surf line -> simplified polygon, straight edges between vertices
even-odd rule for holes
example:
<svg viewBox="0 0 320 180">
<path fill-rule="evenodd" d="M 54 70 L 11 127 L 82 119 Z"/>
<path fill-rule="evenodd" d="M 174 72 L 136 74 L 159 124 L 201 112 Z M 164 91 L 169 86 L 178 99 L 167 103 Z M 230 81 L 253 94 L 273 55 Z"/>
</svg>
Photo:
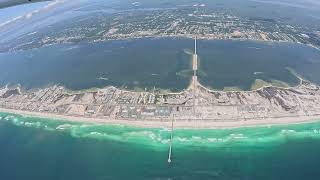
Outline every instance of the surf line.
<svg viewBox="0 0 320 180">
<path fill-rule="evenodd" d="M 171 124 L 171 133 L 169 145 L 168 161 L 168 163 L 171 163 L 172 162 L 171 158 L 172 154 L 172 145 L 173 141 L 172 143 L 173 137 L 173 129 L 174 115 L 173 116 Z"/>
</svg>

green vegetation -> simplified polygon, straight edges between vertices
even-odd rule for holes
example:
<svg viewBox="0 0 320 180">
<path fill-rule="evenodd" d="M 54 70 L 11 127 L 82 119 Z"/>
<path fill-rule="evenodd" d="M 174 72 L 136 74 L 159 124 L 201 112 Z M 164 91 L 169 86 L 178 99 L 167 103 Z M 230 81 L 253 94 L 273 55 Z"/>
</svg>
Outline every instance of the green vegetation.
<svg viewBox="0 0 320 180">
<path fill-rule="evenodd" d="M 180 71 L 176 73 L 177 75 L 183 77 L 187 78 L 192 76 L 193 74 L 193 70 L 189 69 L 185 69 L 185 70 Z"/>
<path fill-rule="evenodd" d="M 256 79 L 252 85 L 250 89 L 252 90 L 256 90 L 265 86 L 269 86 L 271 84 L 267 82 L 260 79 Z"/>
<path fill-rule="evenodd" d="M 252 85 L 251 88 L 251 90 L 256 90 L 263 87 L 268 86 L 273 86 L 277 87 L 286 88 L 290 87 L 287 83 L 283 82 L 284 81 L 274 80 L 274 79 L 269 82 L 263 81 L 265 80 L 257 79 L 256 79 Z"/>
<path fill-rule="evenodd" d="M 271 85 L 274 86 L 278 87 L 287 88 L 291 86 L 285 82 L 277 80 L 271 80 Z"/>
<path fill-rule="evenodd" d="M 223 91 L 241 91 L 243 90 L 238 87 L 234 86 L 229 86 L 231 87 L 224 87 Z"/>
</svg>

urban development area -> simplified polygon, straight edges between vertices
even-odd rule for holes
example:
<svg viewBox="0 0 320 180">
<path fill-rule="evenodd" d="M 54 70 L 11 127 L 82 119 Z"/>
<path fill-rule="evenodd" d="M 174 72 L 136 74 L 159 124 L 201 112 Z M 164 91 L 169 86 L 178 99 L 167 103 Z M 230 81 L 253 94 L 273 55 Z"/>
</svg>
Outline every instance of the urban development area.
<svg viewBox="0 0 320 180">
<path fill-rule="evenodd" d="M 297 117 L 311 117 L 320 115 L 320 87 L 300 78 L 301 82 L 299 86 L 285 88 L 270 86 L 265 86 L 256 90 L 250 91 L 213 91 L 201 85 L 197 80 L 198 59 L 195 39 L 195 49 L 192 58 L 192 65 L 193 75 L 188 88 L 182 92 L 165 94 L 150 92 L 137 92 L 125 90 L 110 86 L 105 88 L 89 91 L 73 92 L 60 86 L 52 86 L 36 90 L 23 90 L 19 87 L 4 87 L 0 89 L 0 108 L 18 110 L 30 112 L 37 112 L 76 117 L 96 118 L 108 120 L 152 121 L 169 122 L 173 119 L 178 122 L 179 121 L 234 122 L 255 120 L 261 120 L 265 122 L 266 119 L 271 119 Z"/>
<path fill-rule="evenodd" d="M 263 41 L 292 42 L 306 44 L 318 48 L 320 45 L 320 33 L 317 28 L 307 27 L 300 25 L 290 24 L 285 21 L 275 20 L 271 18 L 253 18 L 239 17 L 228 12 L 220 12 L 210 8 L 206 8 L 206 4 L 196 4 L 191 7 L 149 9 L 142 9 L 121 11 L 112 13 L 110 12 L 99 12 L 88 15 L 68 19 L 62 22 L 59 22 L 53 26 L 43 27 L 36 31 L 22 35 L 13 42 L 2 44 L 0 48 L 1 52 L 35 48 L 60 43 L 80 42 L 83 41 L 96 42 L 110 40 L 128 39 L 150 37 L 154 38 L 159 37 L 173 37 L 192 38 L 196 36 L 200 39 L 245 39 Z"/>
</svg>

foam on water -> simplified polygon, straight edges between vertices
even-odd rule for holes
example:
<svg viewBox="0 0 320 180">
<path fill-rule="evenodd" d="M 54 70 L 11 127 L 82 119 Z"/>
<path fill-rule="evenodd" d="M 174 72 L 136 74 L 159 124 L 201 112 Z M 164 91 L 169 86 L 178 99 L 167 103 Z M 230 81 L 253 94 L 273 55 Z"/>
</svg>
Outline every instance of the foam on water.
<svg viewBox="0 0 320 180">
<path fill-rule="evenodd" d="M 266 145 L 272 145 L 286 141 L 289 139 L 314 138 L 320 138 L 320 122 L 297 125 L 275 126 L 248 128 L 240 128 L 221 130 L 206 130 L 184 129 L 176 129 L 174 132 L 173 142 L 175 147 L 194 146 L 222 146 L 227 145 L 239 146 L 257 145 L 261 144 Z M 48 119 L 24 116 L 6 113 L 0 113 L 0 121 L 4 122 L 8 122 L 14 125 L 32 128 L 38 128 L 46 130 L 69 132 L 71 136 L 78 138 L 91 138 L 99 140 L 109 140 L 126 143 L 138 144 L 142 144 L 148 147 L 160 147 L 167 148 L 170 138 L 170 130 L 162 128 L 138 128 L 121 125 L 101 125 L 77 123 L 73 122 L 68 122 L 60 120 L 52 120 Z"/>
<path fill-rule="evenodd" d="M 69 129 L 73 127 L 71 124 L 61 124 L 63 125 L 60 125 L 54 129 L 58 130 L 62 130 Z"/>
</svg>

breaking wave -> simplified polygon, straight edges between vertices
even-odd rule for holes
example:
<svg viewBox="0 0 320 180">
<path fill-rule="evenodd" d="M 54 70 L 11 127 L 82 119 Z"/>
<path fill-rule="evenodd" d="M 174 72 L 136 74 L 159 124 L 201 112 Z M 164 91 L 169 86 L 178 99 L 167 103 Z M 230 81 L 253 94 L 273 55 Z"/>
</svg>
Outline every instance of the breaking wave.
<svg viewBox="0 0 320 180">
<path fill-rule="evenodd" d="M 278 126 L 274 126 L 250 128 L 241 128 L 221 130 L 207 130 L 185 129 L 176 129 L 173 133 L 173 141 L 175 147 L 192 146 L 223 146 L 228 145 L 235 146 L 239 145 L 243 146 L 254 145 L 261 145 L 276 144 L 273 142 L 281 142 L 285 141 L 289 138 L 294 139 L 302 139 L 307 137 L 312 138 L 320 138 L 320 123 L 309 123 L 309 124 Z M 68 122 L 60 120 L 54 120 L 32 117 L 18 115 L 6 113 L 0 113 L 0 122 L 8 122 L 14 125 L 30 128 L 37 128 L 46 130 L 67 132 L 72 136 L 76 138 L 91 138 L 99 140 L 109 140 L 128 143 L 147 145 L 153 147 L 167 147 L 170 140 L 171 131 L 169 129 L 159 128 L 138 128 L 120 125 L 101 125 L 77 123 L 73 122 Z"/>
</svg>

